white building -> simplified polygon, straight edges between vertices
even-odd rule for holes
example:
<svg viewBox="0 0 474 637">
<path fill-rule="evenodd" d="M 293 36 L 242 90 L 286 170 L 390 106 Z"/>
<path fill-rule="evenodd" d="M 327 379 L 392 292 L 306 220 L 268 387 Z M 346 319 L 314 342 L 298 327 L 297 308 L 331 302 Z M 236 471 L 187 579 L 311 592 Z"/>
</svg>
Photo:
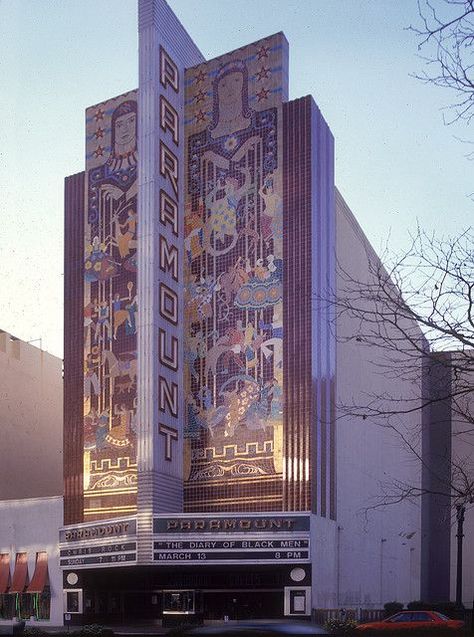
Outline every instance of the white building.
<svg viewBox="0 0 474 637">
<path fill-rule="evenodd" d="M 0 624 L 10 624 L 15 616 L 46 625 L 63 625 L 63 590 L 62 575 L 59 565 L 59 549 L 57 531 L 63 520 L 62 445 L 62 361 L 47 353 L 2 331 L 0 337 L 0 428 L 2 444 L 2 460 L 0 464 Z"/>
</svg>

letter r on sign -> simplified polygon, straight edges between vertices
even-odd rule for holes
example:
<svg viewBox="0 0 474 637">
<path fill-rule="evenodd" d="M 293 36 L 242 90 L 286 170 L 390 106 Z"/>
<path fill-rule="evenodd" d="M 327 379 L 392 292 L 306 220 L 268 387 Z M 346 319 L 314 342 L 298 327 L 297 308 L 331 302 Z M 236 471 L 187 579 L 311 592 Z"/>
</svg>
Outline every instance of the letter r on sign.
<svg viewBox="0 0 474 637">
<path fill-rule="evenodd" d="M 165 133 L 168 129 L 171 132 L 174 143 L 178 146 L 179 140 L 179 120 L 177 112 L 162 94 L 160 97 L 160 126 Z"/>
<path fill-rule="evenodd" d="M 178 199 L 178 178 L 179 166 L 177 157 L 162 140 L 160 143 L 160 173 L 165 179 L 168 178 L 174 192 L 176 199 Z"/>
</svg>

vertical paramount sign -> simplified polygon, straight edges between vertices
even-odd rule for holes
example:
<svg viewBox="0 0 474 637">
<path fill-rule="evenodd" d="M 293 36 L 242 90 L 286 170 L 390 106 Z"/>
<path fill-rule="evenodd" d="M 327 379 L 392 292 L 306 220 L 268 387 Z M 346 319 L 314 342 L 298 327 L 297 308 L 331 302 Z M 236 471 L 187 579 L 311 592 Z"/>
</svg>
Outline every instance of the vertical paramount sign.
<svg viewBox="0 0 474 637">
<path fill-rule="evenodd" d="M 183 297 L 184 195 L 184 69 L 202 61 L 202 56 L 164 0 L 139 0 L 139 44 L 138 139 L 141 152 L 139 159 L 139 196 L 140 222 L 138 240 L 138 294 L 139 298 L 138 335 L 138 430 L 137 434 L 138 496 L 138 560 L 152 559 L 151 520 L 153 513 L 183 511 L 183 423 L 184 409 L 183 386 Z"/>
<path fill-rule="evenodd" d="M 180 373 L 179 354 L 179 338 L 174 332 L 180 321 L 180 298 L 178 286 L 180 282 L 180 253 L 176 244 L 179 237 L 179 225 L 180 164 L 178 155 L 180 140 L 179 130 L 180 126 L 179 114 L 170 101 L 173 92 L 179 96 L 180 90 L 180 77 L 178 66 L 161 45 L 160 50 L 160 83 L 163 91 L 159 99 L 159 112 L 161 133 L 159 143 L 159 171 L 165 182 L 165 187 L 160 189 L 159 199 L 160 219 L 159 248 L 159 270 L 165 275 L 160 277 L 159 288 L 159 313 L 163 321 L 163 327 L 159 326 L 158 335 L 159 364 L 162 368 L 158 376 L 159 434 L 164 437 L 165 444 L 162 450 L 162 460 L 172 462 L 174 454 L 174 443 L 179 441 L 180 398 L 178 373 Z"/>
</svg>

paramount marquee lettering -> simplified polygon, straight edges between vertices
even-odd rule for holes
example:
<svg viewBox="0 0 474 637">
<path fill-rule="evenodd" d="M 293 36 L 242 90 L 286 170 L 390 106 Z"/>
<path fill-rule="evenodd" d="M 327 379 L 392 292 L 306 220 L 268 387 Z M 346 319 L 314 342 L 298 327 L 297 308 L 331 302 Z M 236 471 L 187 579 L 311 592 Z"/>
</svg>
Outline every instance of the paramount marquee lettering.
<svg viewBox="0 0 474 637">
<path fill-rule="evenodd" d="M 119 522 L 113 524 L 103 525 L 91 527 L 66 530 L 64 536 L 66 541 L 70 541 L 106 537 L 117 535 L 122 535 L 128 533 L 129 529 L 129 522 Z"/>
<path fill-rule="evenodd" d="M 239 530 L 247 531 L 254 530 L 264 530 L 278 529 L 293 530 L 294 524 L 294 519 L 288 518 L 282 518 L 236 519 L 206 519 L 184 520 L 172 519 L 167 521 L 167 531 L 188 531 Z"/>
<path fill-rule="evenodd" d="M 170 230 L 176 239 L 179 234 L 178 202 L 179 198 L 179 157 L 169 148 L 170 143 L 179 149 L 179 115 L 171 102 L 173 90 L 178 95 L 180 91 L 179 72 L 178 67 L 164 48 L 160 46 L 160 82 L 164 92 L 169 94 L 160 96 L 159 118 L 163 139 L 160 135 L 159 154 L 159 171 L 168 186 L 160 190 L 160 223 L 165 229 Z M 171 278 L 168 285 L 161 281 L 159 287 L 159 312 L 164 321 L 164 327 L 159 329 L 159 363 L 177 374 L 179 370 L 179 345 L 177 337 L 166 327 L 166 323 L 175 327 L 179 320 L 179 293 L 171 286 L 172 282 L 179 283 L 179 249 L 164 234 L 160 233 L 159 240 L 159 269 Z M 179 416 L 178 397 L 178 382 L 160 375 L 158 391 L 160 411 L 172 418 L 177 424 Z M 178 428 L 159 422 L 158 431 L 165 438 L 164 457 L 165 461 L 173 461 L 173 443 L 179 440 Z"/>
</svg>

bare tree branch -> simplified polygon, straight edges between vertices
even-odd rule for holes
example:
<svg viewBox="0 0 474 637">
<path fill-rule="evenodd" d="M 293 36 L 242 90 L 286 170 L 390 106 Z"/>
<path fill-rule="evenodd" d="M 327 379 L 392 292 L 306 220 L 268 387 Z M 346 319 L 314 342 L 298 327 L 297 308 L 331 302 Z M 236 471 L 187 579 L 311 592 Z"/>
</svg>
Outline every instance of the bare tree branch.
<svg viewBox="0 0 474 637">
<path fill-rule="evenodd" d="M 445 123 L 449 124 L 459 120 L 470 121 L 474 115 L 474 0 L 418 0 L 418 11 L 421 22 L 417 25 L 412 25 L 408 28 L 415 33 L 418 39 L 418 49 L 423 52 L 427 70 L 413 75 L 419 80 L 448 89 L 454 93 L 456 101 L 448 107 L 451 112 L 451 118 L 445 118 Z"/>
<path fill-rule="evenodd" d="M 405 484 L 394 476 L 379 485 L 381 495 L 371 509 L 415 498 L 428 493 L 455 503 L 474 503 L 474 464 L 471 460 L 474 428 L 474 247 L 474 236 L 470 228 L 455 237 L 440 238 L 419 228 L 411 238 L 409 248 L 400 254 L 385 253 L 381 261 L 368 252 L 368 275 L 362 279 L 337 263 L 338 288 L 331 293 L 331 298 L 319 300 L 331 306 L 338 343 L 355 343 L 370 350 L 369 359 L 375 373 L 386 379 L 409 381 L 405 383 L 385 383 L 385 390 L 367 391 L 338 406 L 338 418 L 360 418 L 372 424 L 389 429 L 430 476 L 430 490 L 424 485 Z M 462 458 L 452 454 L 446 467 L 447 458 L 426 458 L 421 452 L 421 431 L 419 425 L 406 428 L 411 416 L 428 409 L 431 415 L 430 426 L 444 426 L 443 422 L 435 422 L 436 408 L 449 405 L 449 420 L 463 442 L 466 453 Z M 418 424 L 422 418 L 413 418 Z"/>
</svg>

